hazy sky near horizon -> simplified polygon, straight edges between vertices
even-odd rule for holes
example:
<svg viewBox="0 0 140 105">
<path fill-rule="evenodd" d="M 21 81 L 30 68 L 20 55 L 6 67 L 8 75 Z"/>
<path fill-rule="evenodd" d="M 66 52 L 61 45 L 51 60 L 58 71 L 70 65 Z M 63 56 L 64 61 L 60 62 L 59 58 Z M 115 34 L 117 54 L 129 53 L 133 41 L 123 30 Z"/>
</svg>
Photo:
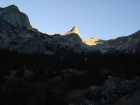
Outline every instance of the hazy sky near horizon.
<svg viewBox="0 0 140 105">
<path fill-rule="evenodd" d="M 42 32 L 49 33 L 58 33 L 62 34 L 68 32 L 75 24 L 78 28 L 82 38 L 90 38 L 95 37 L 100 38 L 105 40 L 115 38 L 121 36 L 126 36 L 131 34 L 139 30 L 140 30 L 140 12 L 139 14 L 140 6 L 140 0 L 4 0 L 0 2 L 0 7 L 5 7 L 13 4 L 17 6 L 28 16 L 30 21 L 36 28 Z"/>
</svg>

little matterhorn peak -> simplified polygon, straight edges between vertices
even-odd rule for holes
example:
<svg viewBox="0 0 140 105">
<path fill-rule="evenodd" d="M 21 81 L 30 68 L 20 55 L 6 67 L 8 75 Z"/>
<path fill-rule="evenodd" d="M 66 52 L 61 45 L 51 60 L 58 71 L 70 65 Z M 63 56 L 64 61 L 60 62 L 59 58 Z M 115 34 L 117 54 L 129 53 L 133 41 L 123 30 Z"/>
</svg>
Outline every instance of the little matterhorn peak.
<svg viewBox="0 0 140 105">
<path fill-rule="evenodd" d="M 71 27 L 73 28 L 65 34 L 69 34 L 74 33 L 80 36 L 81 38 L 79 31 L 78 32 L 78 27 L 77 26 L 73 26 L 75 27 Z"/>
</svg>

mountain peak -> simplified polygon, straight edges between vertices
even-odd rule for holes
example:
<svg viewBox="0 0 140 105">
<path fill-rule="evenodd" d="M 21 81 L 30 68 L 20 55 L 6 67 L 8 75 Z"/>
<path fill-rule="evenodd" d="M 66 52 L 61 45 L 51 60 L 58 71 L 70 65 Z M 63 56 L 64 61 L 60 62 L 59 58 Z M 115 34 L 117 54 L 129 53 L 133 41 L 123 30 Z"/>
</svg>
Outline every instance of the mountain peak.
<svg viewBox="0 0 140 105">
<path fill-rule="evenodd" d="M 6 21 L 14 26 L 19 27 L 25 27 L 27 29 L 32 29 L 32 28 L 29 21 L 28 16 L 20 10 L 17 6 L 13 5 L 9 5 L 11 6 L 8 6 L 4 8 L 0 8 L 0 17 L 4 19 Z"/>
<path fill-rule="evenodd" d="M 20 11 L 20 9 L 15 5 L 10 5 L 2 9 L 5 10 L 2 12 L 4 12 L 7 11 L 5 12 L 10 11 Z"/>
<path fill-rule="evenodd" d="M 14 5 L 10 5 L 5 8 L 19 8 L 17 6 L 13 4 Z"/>
<path fill-rule="evenodd" d="M 73 26 L 71 30 L 66 33 L 67 34 L 75 33 L 76 34 L 80 36 L 81 38 L 79 31 L 78 32 L 78 27 L 77 26 Z"/>
<path fill-rule="evenodd" d="M 77 26 L 73 26 L 71 30 L 68 32 L 79 34 L 78 27 Z"/>
<path fill-rule="evenodd" d="M 69 31 L 78 31 L 78 27 L 76 26 L 72 27 L 73 28 Z"/>
</svg>

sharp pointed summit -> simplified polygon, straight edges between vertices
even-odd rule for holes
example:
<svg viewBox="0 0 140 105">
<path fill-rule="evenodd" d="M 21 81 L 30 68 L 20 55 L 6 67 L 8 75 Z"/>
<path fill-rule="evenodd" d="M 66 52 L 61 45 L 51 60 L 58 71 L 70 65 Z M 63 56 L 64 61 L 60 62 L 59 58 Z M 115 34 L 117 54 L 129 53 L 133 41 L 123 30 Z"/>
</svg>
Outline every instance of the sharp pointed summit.
<svg viewBox="0 0 140 105">
<path fill-rule="evenodd" d="M 80 36 L 81 38 L 80 32 L 79 34 L 78 27 L 77 26 L 73 26 L 75 27 L 71 27 L 73 28 L 65 34 L 69 34 L 74 33 Z"/>
<path fill-rule="evenodd" d="M 79 27 L 75 26 L 69 31 L 74 32 L 78 33 L 76 32 L 78 32 L 78 28 Z"/>
</svg>

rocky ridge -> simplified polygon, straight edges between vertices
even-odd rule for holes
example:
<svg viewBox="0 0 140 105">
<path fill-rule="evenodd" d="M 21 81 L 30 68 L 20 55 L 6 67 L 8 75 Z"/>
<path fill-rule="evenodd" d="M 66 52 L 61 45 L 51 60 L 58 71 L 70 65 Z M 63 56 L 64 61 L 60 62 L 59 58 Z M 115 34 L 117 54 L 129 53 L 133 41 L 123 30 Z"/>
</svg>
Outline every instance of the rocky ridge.
<svg viewBox="0 0 140 105">
<path fill-rule="evenodd" d="M 138 44 L 140 41 L 140 31 L 138 31 L 130 35 L 126 36 L 119 37 L 112 39 L 106 40 L 102 40 L 98 38 L 84 39 L 82 41 L 87 44 L 94 47 L 94 48 L 101 49 L 113 48 L 115 47 L 117 49 L 125 49 L 130 48 L 135 49 L 138 45 Z"/>
<path fill-rule="evenodd" d="M 61 51 L 62 52 L 61 48 L 63 48 L 67 47 L 67 49 L 71 50 L 71 49 L 75 51 L 75 52 L 88 51 L 93 49 L 87 46 L 89 45 L 83 44 L 78 31 L 78 28 L 75 26 L 69 31 L 65 34 L 61 35 L 62 34 L 57 34 L 51 35 L 43 33 L 40 32 L 31 25 L 27 16 L 27 15 L 20 11 L 18 7 L 14 5 L 12 5 L 4 8 L 0 8 L 0 47 L 3 48 L 7 48 L 10 50 L 15 50 L 19 52 L 26 52 L 33 53 L 37 52 L 47 54 L 53 54 L 57 51 Z"/>
<path fill-rule="evenodd" d="M 33 53 L 37 52 L 47 54 L 54 54 L 56 51 L 63 52 L 65 51 L 61 50 L 67 48 L 67 50 L 72 50 L 76 52 L 80 53 L 83 51 L 87 52 L 96 50 L 100 50 L 109 48 L 114 47 L 118 49 L 132 48 L 134 49 L 138 45 L 140 37 L 140 31 L 137 32 L 128 36 L 123 37 L 119 37 L 115 39 L 106 40 L 102 40 L 94 37 L 90 39 L 82 39 L 77 26 L 75 26 L 69 31 L 64 34 L 56 34 L 50 35 L 52 34 L 46 34 L 39 31 L 31 24 L 27 15 L 21 11 L 18 7 L 14 5 L 10 5 L 10 6 L 4 8 L 0 8 L 0 48 L 6 48 L 10 50 L 15 50 L 19 52 L 26 52 Z"/>
</svg>

